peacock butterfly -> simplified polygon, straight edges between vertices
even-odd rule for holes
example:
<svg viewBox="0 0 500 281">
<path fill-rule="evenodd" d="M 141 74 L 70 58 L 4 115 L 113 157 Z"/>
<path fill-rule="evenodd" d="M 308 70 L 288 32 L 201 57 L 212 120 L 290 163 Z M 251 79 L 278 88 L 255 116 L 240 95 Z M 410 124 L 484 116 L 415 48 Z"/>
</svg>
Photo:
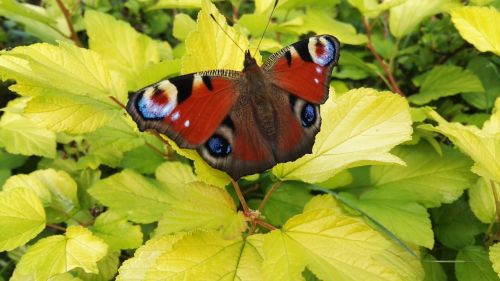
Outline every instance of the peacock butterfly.
<svg viewBox="0 0 500 281">
<path fill-rule="evenodd" d="M 339 41 L 334 37 L 327 34 L 304 39 L 282 49 L 269 57 L 262 67 L 258 66 L 255 59 L 246 50 L 242 71 L 226 70 L 213 70 L 189 74 L 163 80 L 142 89 L 131 96 L 126 108 L 141 131 L 152 129 L 166 135 L 183 148 L 196 149 L 210 166 L 227 172 L 232 178 L 237 179 L 242 176 L 262 172 L 281 162 L 292 161 L 312 151 L 315 135 L 319 132 L 321 121 L 319 107 L 328 97 L 331 72 L 339 57 Z"/>
</svg>

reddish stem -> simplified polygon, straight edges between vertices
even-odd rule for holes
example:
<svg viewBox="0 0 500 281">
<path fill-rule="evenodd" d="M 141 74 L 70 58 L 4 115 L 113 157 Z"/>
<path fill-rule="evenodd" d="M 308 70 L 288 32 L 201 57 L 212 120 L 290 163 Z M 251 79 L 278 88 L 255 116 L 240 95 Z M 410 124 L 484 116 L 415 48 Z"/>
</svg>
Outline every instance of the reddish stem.
<svg viewBox="0 0 500 281">
<path fill-rule="evenodd" d="M 244 197 L 238 184 L 235 180 L 231 178 L 231 181 L 237 195 L 242 207 L 245 216 L 250 217 L 251 217 L 251 212 Z"/>
<path fill-rule="evenodd" d="M 258 208 L 259 211 L 262 211 L 265 206 L 273 193 L 275 192 L 282 183 L 283 182 L 279 181 L 275 183 L 274 183 L 261 202 Z"/>
<path fill-rule="evenodd" d="M 56 0 L 57 5 L 58 5 L 62 12 L 64 16 L 66 22 L 70 31 L 70 36 L 71 40 L 75 42 L 76 45 L 81 47 L 83 45 L 82 44 L 75 31 L 72 24 L 71 15 L 69 11 L 64 5 L 61 0 Z"/>
</svg>

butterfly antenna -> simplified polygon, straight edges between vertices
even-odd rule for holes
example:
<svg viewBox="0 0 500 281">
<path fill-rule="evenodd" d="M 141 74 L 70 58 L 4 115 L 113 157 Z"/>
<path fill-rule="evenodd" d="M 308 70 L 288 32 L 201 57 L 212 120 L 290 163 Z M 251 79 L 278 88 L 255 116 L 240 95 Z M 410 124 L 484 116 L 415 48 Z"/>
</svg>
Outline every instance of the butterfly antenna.
<svg viewBox="0 0 500 281">
<path fill-rule="evenodd" d="M 210 14 L 210 16 L 220 28 L 234 44 L 244 53 L 246 52 L 238 45 L 238 44 L 227 32 L 220 24 L 216 19 L 213 14 Z"/>
<path fill-rule="evenodd" d="M 275 2 L 269 17 L 269 19 L 263 32 L 261 37 L 254 54 L 253 56 L 254 58 L 257 52 L 258 52 L 260 45 L 267 30 L 269 26 L 273 15 L 278 3 L 278 0 L 275 0 Z"/>
</svg>

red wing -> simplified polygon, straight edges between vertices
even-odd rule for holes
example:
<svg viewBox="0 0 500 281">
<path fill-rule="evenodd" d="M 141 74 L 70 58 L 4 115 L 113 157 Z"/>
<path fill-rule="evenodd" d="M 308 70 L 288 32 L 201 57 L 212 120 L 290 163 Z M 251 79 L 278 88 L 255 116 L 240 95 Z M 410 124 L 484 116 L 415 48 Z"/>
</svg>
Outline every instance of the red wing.
<svg viewBox="0 0 500 281">
<path fill-rule="evenodd" d="M 329 86 L 332 68 L 337 63 L 339 56 L 339 42 L 335 37 L 328 35 L 322 35 L 309 38 L 295 43 L 281 50 L 269 58 L 264 65 L 264 69 L 268 72 L 269 76 L 274 84 L 285 91 L 295 95 L 302 99 L 315 104 L 321 104 L 325 102 L 328 96 Z"/>
<path fill-rule="evenodd" d="M 141 130 L 153 129 L 169 137 L 182 147 L 194 148 L 204 143 L 216 130 L 230 111 L 238 97 L 236 82 L 241 73 L 234 71 L 214 71 L 185 75 L 164 80 L 140 90 L 131 97 L 127 105 L 127 110 Z"/>
</svg>

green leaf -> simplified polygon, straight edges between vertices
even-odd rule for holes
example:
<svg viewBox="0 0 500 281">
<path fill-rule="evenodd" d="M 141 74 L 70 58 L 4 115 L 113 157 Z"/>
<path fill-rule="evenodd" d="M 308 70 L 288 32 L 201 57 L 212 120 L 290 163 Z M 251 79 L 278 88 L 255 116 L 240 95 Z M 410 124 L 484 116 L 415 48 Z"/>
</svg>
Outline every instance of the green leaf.
<svg viewBox="0 0 500 281">
<path fill-rule="evenodd" d="M 425 273 L 425 277 L 423 281 L 447 281 L 448 279 L 446 274 L 441 265 L 436 259 L 435 257 L 429 254 L 427 254 L 422 257 L 422 265 L 424 269 Z"/>
<path fill-rule="evenodd" d="M 368 214 L 374 219 L 403 241 L 407 241 L 417 245 L 432 249 L 434 242 L 432 227 L 430 219 L 426 209 L 421 205 L 412 201 L 388 199 L 377 199 L 365 198 L 362 196 L 358 199 L 348 193 L 341 193 L 342 197 L 351 205 L 358 208 Z"/>
<path fill-rule="evenodd" d="M 148 146 L 144 145 L 133 149 L 124 153 L 120 166 L 124 168 L 132 169 L 144 174 L 153 174 L 159 165 L 165 161 L 164 157 L 158 152 L 154 150 Z M 156 140 L 156 141 L 147 140 L 149 144 L 157 148 L 163 152 L 163 144 Z"/>
<path fill-rule="evenodd" d="M 265 236 L 263 248 L 264 257 L 262 272 L 265 280 L 303 280 L 300 275 L 306 266 L 321 280 L 407 280 L 418 280 L 423 278 L 423 272 L 418 260 L 406 252 L 397 250 L 380 234 L 372 229 L 360 219 L 347 216 L 340 211 L 331 197 L 327 196 L 322 196 L 311 201 L 305 208 L 302 214 L 292 217 L 284 226 L 282 230 L 275 230 Z"/>
<path fill-rule="evenodd" d="M 102 57 L 109 65 L 111 69 L 121 74 L 127 82 L 127 86 L 128 90 L 135 90 L 145 85 L 137 85 L 137 79 L 141 72 L 148 68 L 151 65 L 157 63 L 160 59 L 158 50 L 155 42 L 147 36 L 139 33 L 127 23 L 116 19 L 109 15 L 91 10 L 85 12 L 85 23 L 89 37 L 89 45 L 90 49 L 102 55 Z"/>
<path fill-rule="evenodd" d="M 34 192 L 25 188 L 17 188 L 19 189 L 8 190 L 0 192 L 0 252 L 13 250 L 15 248 L 24 245 L 42 231 L 45 227 L 45 213 L 41 202 Z"/>
<path fill-rule="evenodd" d="M 12 90 L 22 95 L 35 96 L 48 92 L 56 92 L 62 95 L 78 95 L 89 96 L 109 104 L 114 104 L 108 96 L 112 96 L 123 102 L 126 100 L 126 88 L 123 80 L 117 75 L 112 74 L 99 54 L 90 50 L 62 43 L 58 46 L 42 43 L 27 46 L 17 47 L 9 51 L 1 51 L 0 56 L 0 75 L 5 79 L 13 79 L 17 81 L 16 85 L 11 86 Z"/>
<path fill-rule="evenodd" d="M 448 5 L 454 1 L 452 0 L 408 0 L 400 5 L 394 7 L 390 9 L 389 25 L 391 34 L 398 38 L 400 38 L 412 32 L 422 21 L 428 17 L 441 12 L 445 10 Z"/>
<path fill-rule="evenodd" d="M 131 170 L 125 170 L 121 172 L 100 181 L 93 186 L 88 191 L 94 198 L 117 213 L 128 217 L 131 221 L 139 223 L 150 223 L 159 220 L 162 215 L 168 207 L 170 197 L 165 191 L 158 187 L 156 183 Z"/>
<path fill-rule="evenodd" d="M 175 15 L 173 25 L 173 36 L 178 39 L 181 40 L 185 40 L 190 32 L 196 29 L 196 23 L 189 15 L 182 13 L 178 13 L 180 14 Z"/>
<path fill-rule="evenodd" d="M 443 155 L 438 154 L 431 145 L 426 142 L 422 141 L 418 145 L 410 146 L 402 146 L 395 149 L 392 152 L 406 162 L 406 167 L 400 166 L 375 166 L 370 168 L 370 181 L 369 185 L 377 188 L 367 192 L 364 196 L 371 199 L 390 199 L 415 201 L 420 203 L 427 207 L 437 207 L 444 203 L 451 203 L 460 197 L 464 190 L 472 186 L 477 178 L 470 170 L 472 163 L 467 157 L 454 149 L 447 146 L 440 146 Z"/>
<path fill-rule="evenodd" d="M 381 13 L 386 10 L 399 5 L 407 1 L 408 0 L 390 0 L 380 3 L 376 0 L 348 0 L 349 4 L 355 7 L 365 16 L 369 18 L 375 18 Z"/>
<path fill-rule="evenodd" d="M 49 280 L 52 276 L 69 271 L 77 267 L 82 268 L 85 272 L 94 273 L 98 272 L 97 262 L 103 258 L 107 252 L 107 246 L 101 239 L 94 237 L 89 230 L 80 226 L 71 226 L 67 228 L 65 235 L 54 235 L 40 240 L 28 249 L 17 265 L 11 280 L 15 281 L 22 280 L 37 280 L 44 281 Z"/>
<path fill-rule="evenodd" d="M 136 84 L 140 87 L 144 87 L 150 85 L 159 81 L 163 79 L 168 76 L 179 73 L 181 66 L 181 61 L 178 59 L 168 59 L 170 60 L 165 60 L 150 66 L 146 69 L 140 73 L 136 79 Z"/>
<path fill-rule="evenodd" d="M 500 158 L 500 135 L 498 133 L 500 126 L 500 110 L 496 109 L 496 113 L 492 115 L 491 120 L 485 124 L 482 131 L 473 126 L 465 126 L 459 123 L 449 123 L 433 110 L 429 110 L 429 115 L 438 122 L 439 126 L 435 127 L 426 126 L 426 129 L 438 132 L 446 136 L 466 154 L 472 158 L 475 162 L 471 170 L 475 173 L 488 179 L 491 179 L 500 184 L 500 161 L 496 161 Z"/>
<path fill-rule="evenodd" d="M 493 7 L 459 7 L 461 8 L 454 9 L 451 14 L 453 23 L 462 37 L 477 48 L 480 52 L 492 52 L 500 56 L 500 38 L 498 37 L 498 33 L 495 27 L 500 25 L 500 12 Z"/>
<path fill-rule="evenodd" d="M 198 15 L 196 29 L 189 34 L 185 40 L 186 52 L 182 58 L 182 63 L 181 74 L 216 69 L 224 69 L 241 70 L 243 66 L 244 54 L 238 47 L 238 46 L 244 50 L 248 48 L 249 44 L 247 38 L 243 35 L 235 31 L 234 28 L 227 25 L 225 17 L 218 11 L 214 4 L 207 0 L 202 1 L 202 8 Z M 210 17 L 211 13 L 220 25 L 220 26 Z M 257 53 L 256 59 L 260 62 L 260 57 Z M 236 43 L 232 42 L 231 37 Z"/>
<path fill-rule="evenodd" d="M 243 214 L 237 211 L 235 204 L 231 196 L 225 190 L 199 182 L 194 182 L 181 187 L 170 185 L 167 192 L 172 196 L 172 200 L 169 200 L 169 207 L 165 212 L 159 223 L 156 231 L 156 235 L 170 234 L 178 232 L 190 232 L 198 230 L 211 230 L 220 232 L 223 237 L 228 238 L 239 237 L 241 233 L 247 228 L 246 220 Z"/>
<path fill-rule="evenodd" d="M 70 134 L 81 134 L 94 131 L 103 126 L 120 114 L 118 107 L 95 99 L 87 96 L 73 95 L 62 95 L 58 93 L 47 92 L 35 97 L 29 101 L 25 111 L 25 115 L 38 124 L 54 132 L 66 132 Z"/>
<path fill-rule="evenodd" d="M 183 164 L 179 162 L 173 162 L 169 161 L 165 162 L 157 168 L 155 174 L 157 180 L 167 185 L 171 189 L 182 189 L 186 185 L 192 182 L 196 181 L 196 177 L 193 173 L 192 169 L 189 165 Z"/>
<path fill-rule="evenodd" d="M 146 275 L 146 280 L 256 280 L 260 280 L 260 265 L 262 261 L 262 257 L 258 250 L 260 248 L 262 237 L 261 235 L 253 235 L 243 239 L 239 238 L 231 240 L 226 240 L 215 234 L 211 233 L 198 232 L 193 234 L 184 236 L 169 250 L 156 259 L 156 264 L 149 267 L 151 268 Z M 215 268 L 216 266 L 216 270 L 209 270 Z"/>
<path fill-rule="evenodd" d="M 500 185 L 495 183 L 492 181 L 488 181 L 484 178 L 480 178 L 469 190 L 469 205 L 472 211 L 479 220 L 484 223 L 488 224 L 493 223 L 497 220 L 496 213 L 496 206 L 494 197 L 494 193 L 492 188 L 495 188 L 497 194 L 500 194 Z"/>
<path fill-rule="evenodd" d="M 455 95 L 459 93 L 470 92 L 483 92 L 484 90 L 480 80 L 476 75 L 469 71 L 456 66 L 448 65 L 435 66 L 432 70 L 423 74 L 423 81 L 420 82 L 420 91 L 418 94 L 410 96 L 408 99 L 413 103 L 419 105 L 425 104 L 433 100 L 443 97 Z"/>
<path fill-rule="evenodd" d="M 118 281 L 130 281 L 145 280 L 146 273 L 155 265 L 158 258 L 164 253 L 172 249 L 172 246 L 186 234 L 178 233 L 174 235 L 159 236 L 147 241 L 146 244 L 137 249 L 134 254 L 134 257 L 126 260 L 119 269 L 119 274 L 116 279 Z"/>
<path fill-rule="evenodd" d="M 306 203 L 313 197 L 307 188 L 305 188 L 303 183 L 297 182 L 284 182 L 279 187 L 272 195 L 262 211 L 263 211 L 263 215 L 267 221 L 274 225 L 283 225 L 291 216 L 301 213 Z"/>
<path fill-rule="evenodd" d="M 118 214 L 112 211 L 107 211 L 99 215 L 90 230 L 98 237 L 102 238 L 109 246 L 109 250 L 135 249 L 142 245 L 142 237 L 143 237 L 140 226 L 136 225 L 133 225 L 127 221 L 126 217 Z"/>
<path fill-rule="evenodd" d="M 11 175 L 11 173 L 10 169 L 1 169 L 0 167 L 0 192 L 2 189 L 2 187 L 6 181 Z"/>
<path fill-rule="evenodd" d="M 321 114 L 324 121 L 321 126 L 321 131 L 317 134 L 315 143 L 312 150 L 312 154 L 308 154 L 293 162 L 276 165 L 272 171 L 277 177 L 283 180 L 299 180 L 307 182 L 321 182 L 330 178 L 340 171 L 352 167 L 374 164 L 403 163 L 400 159 L 389 153 L 394 146 L 410 138 L 412 130 L 408 104 L 403 98 L 388 92 L 378 92 L 372 89 L 363 88 L 350 91 L 337 99 L 330 98 L 321 108 Z"/>
<path fill-rule="evenodd" d="M 68 217 L 77 212 L 79 208 L 79 202 L 77 196 L 77 185 L 70 175 L 63 171 L 56 171 L 52 169 L 45 170 L 37 170 L 28 175 L 20 174 L 13 176 L 7 180 L 4 186 L 4 190 L 7 190 L 21 188 L 27 188 L 33 191 L 39 197 L 46 208 L 47 216 L 47 221 L 50 223 L 56 223 L 64 221 L 68 219 Z"/>
<path fill-rule="evenodd" d="M 86 135 L 85 139 L 88 143 L 88 151 L 84 156 L 79 159 L 78 163 L 79 167 L 87 167 L 95 169 L 101 164 L 105 164 L 112 167 L 118 166 L 122 160 L 124 153 L 144 144 L 144 139 L 141 138 L 139 133 L 132 129 L 131 125 L 127 124 L 128 120 L 124 117 L 116 119 L 112 122 Z"/>
<path fill-rule="evenodd" d="M 21 155 L 11 154 L 2 149 L 0 149 L 0 169 L 14 169 L 19 167 L 24 164 L 24 163 L 27 159 L 27 157 Z"/>
<path fill-rule="evenodd" d="M 92 281 L 104 281 L 113 280 L 113 278 L 117 272 L 119 263 L 120 263 L 119 259 L 120 251 L 113 252 L 108 252 L 108 254 L 97 262 L 98 273 L 88 273 L 84 271 L 84 270 L 80 268 L 76 268 L 71 271 L 73 273 L 80 278 L 82 278 L 77 280 Z M 52 281 L 52 279 L 49 280 Z"/>
<path fill-rule="evenodd" d="M 499 279 L 498 275 L 493 270 L 491 261 L 489 259 L 487 250 L 480 246 L 469 246 L 459 251 L 457 255 L 457 261 L 464 261 L 455 263 L 455 268 L 456 276 L 458 281 L 471 281 L 475 280 L 488 281 L 498 281 Z"/>
<path fill-rule="evenodd" d="M 461 95 L 468 103 L 474 106 L 479 109 L 486 110 L 491 109 L 494 105 L 495 101 L 500 95 L 500 67 L 496 65 L 493 61 L 480 56 L 478 56 L 471 59 L 466 68 L 476 74 L 479 78 L 485 90 L 484 92 L 465 93 Z"/>
<path fill-rule="evenodd" d="M 54 158 L 56 153 L 56 137 L 54 133 L 42 127 L 38 124 L 19 114 L 7 112 L 1 116 L 0 123 L 0 145 L 5 146 L 5 150 L 10 153 L 30 156 L 31 155 L 35 155 Z"/>
<path fill-rule="evenodd" d="M 188 9 L 201 8 L 202 6 L 202 1 L 200 0 L 160 0 L 148 9 L 151 9 L 149 10 L 164 9 L 175 9 L 179 8 L 184 9 Z"/>
<path fill-rule="evenodd" d="M 496 243 L 490 247 L 489 250 L 489 258 L 493 266 L 494 271 L 498 274 L 499 278 L 500 276 L 500 244 L 498 243 Z"/>
<path fill-rule="evenodd" d="M 478 221 L 467 205 L 467 201 L 460 199 L 451 204 L 442 206 L 438 209 L 433 209 L 431 212 L 434 225 L 434 231 L 437 238 L 441 243 L 447 247 L 455 249 L 460 249 L 469 245 L 473 245 L 475 240 L 475 236 L 485 231 L 485 226 Z"/>
</svg>

